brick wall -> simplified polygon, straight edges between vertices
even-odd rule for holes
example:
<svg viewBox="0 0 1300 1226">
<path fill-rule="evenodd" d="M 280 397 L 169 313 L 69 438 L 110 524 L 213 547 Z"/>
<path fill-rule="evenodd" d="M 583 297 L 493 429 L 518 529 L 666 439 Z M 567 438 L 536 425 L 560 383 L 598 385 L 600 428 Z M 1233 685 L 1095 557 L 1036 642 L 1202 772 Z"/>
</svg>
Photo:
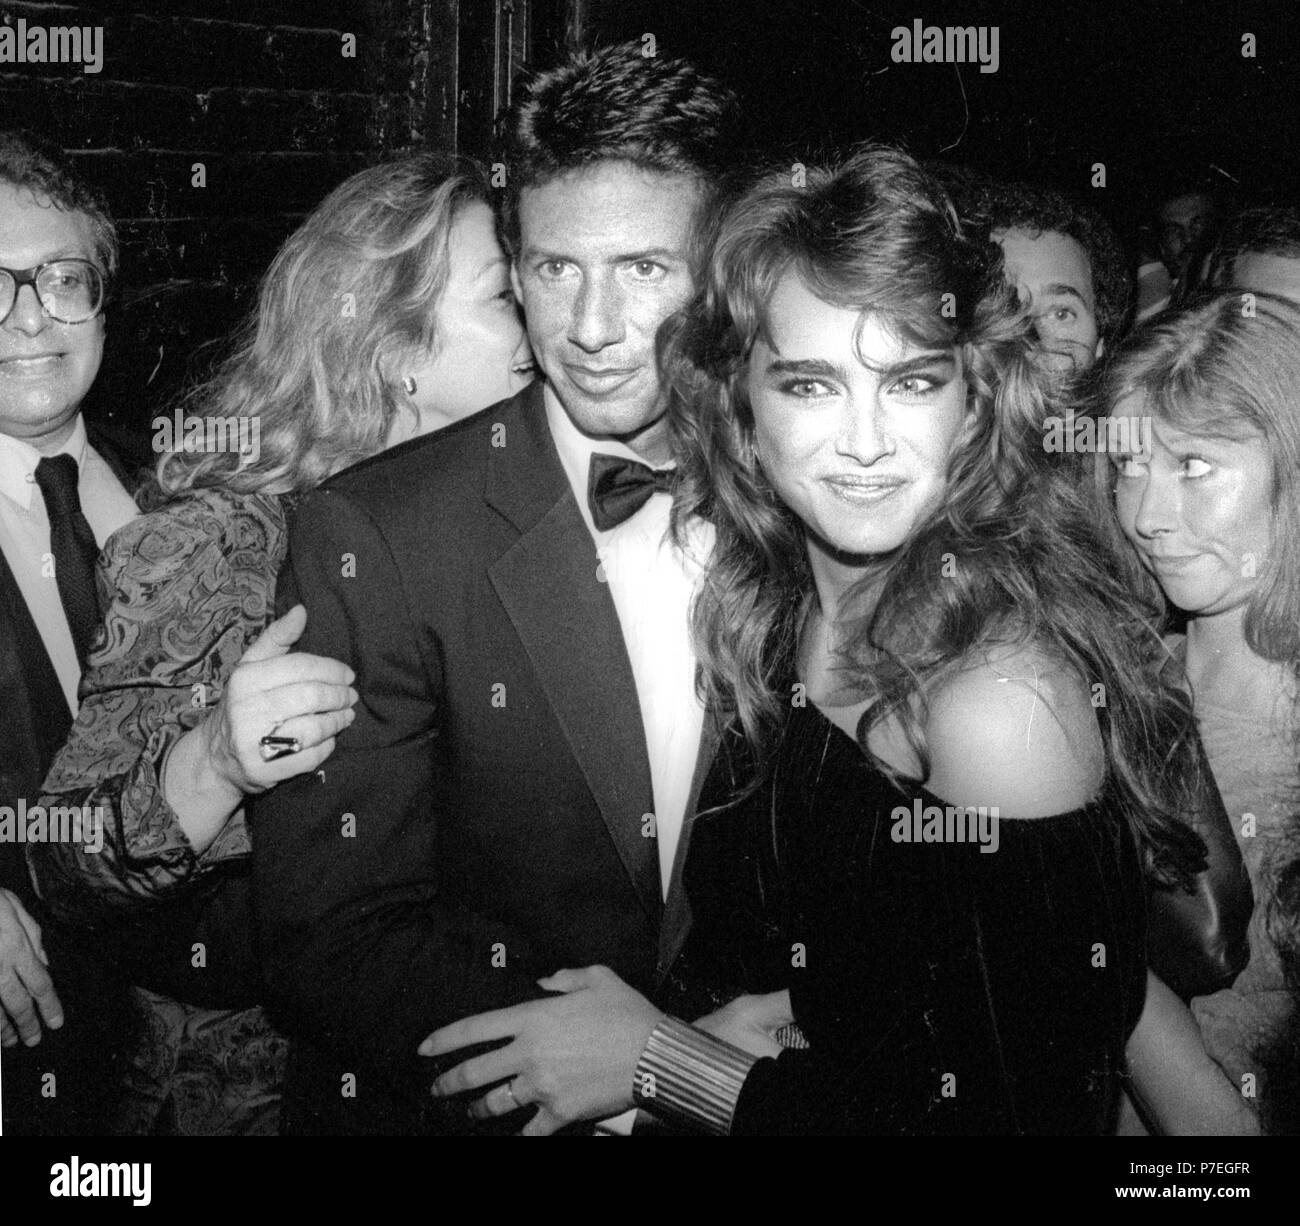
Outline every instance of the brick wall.
<svg viewBox="0 0 1300 1226">
<path fill-rule="evenodd" d="M 77 64 L 0 64 L 0 125 L 33 127 L 69 150 L 86 176 L 106 193 L 123 239 L 123 275 L 118 298 L 109 315 L 107 357 L 86 411 L 138 456 L 148 443 L 148 422 L 188 378 L 202 372 L 215 347 L 250 304 L 250 293 L 277 248 L 306 212 L 352 170 L 413 147 L 456 147 L 458 114 L 457 0 L 84 0 L 78 4 L 0 3 L 0 20 L 12 26 L 103 26 L 103 71 L 87 75 Z M 344 56 L 344 34 L 356 35 L 356 55 Z M 206 186 L 194 186 L 196 163 L 202 163 Z M 494 0 L 460 0 L 490 9 Z"/>
</svg>

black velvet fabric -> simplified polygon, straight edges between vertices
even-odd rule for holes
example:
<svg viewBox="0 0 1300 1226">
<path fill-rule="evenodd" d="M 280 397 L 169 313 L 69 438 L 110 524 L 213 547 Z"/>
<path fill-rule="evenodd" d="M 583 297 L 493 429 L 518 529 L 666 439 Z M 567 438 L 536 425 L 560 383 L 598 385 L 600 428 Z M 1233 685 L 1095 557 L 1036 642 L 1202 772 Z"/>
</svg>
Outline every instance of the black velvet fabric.
<svg viewBox="0 0 1300 1226">
<path fill-rule="evenodd" d="M 866 759 L 852 739 L 811 706 L 791 709 L 771 778 L 737 803 L 733 786 L 750 770 L 743 747 L 724 745 L 703 793 L 684 874 L 695 923 L 673 977 L 678 1006 L 690 1017 L 742 993 L 790 989 L 797 1022 L 812 1046 L 756 1064 L 744 1087 L 733 1125 L 734 1134 L 1106 1134 L 1112 1129 L 1125 1044 L 1141 1013 L 1145 990 L 1145 891 L 1137 849 L 1120 814 L 1104 798 L 1076 811 L 1039 819 L 999 821 L 997 851 L 982 851 L 978 842 L 895 842 L 895 808 L 944 803 L 920 789 L 902 793 Z"/>
</svg>

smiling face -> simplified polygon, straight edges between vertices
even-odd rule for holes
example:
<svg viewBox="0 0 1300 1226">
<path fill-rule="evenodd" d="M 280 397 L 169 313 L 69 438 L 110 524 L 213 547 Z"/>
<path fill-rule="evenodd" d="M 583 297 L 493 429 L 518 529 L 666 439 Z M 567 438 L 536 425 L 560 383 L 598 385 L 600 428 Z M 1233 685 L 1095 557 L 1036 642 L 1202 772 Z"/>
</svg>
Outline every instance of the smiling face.
<svg viewBox="0 0 1300 1226">
<path fill-rule="evenodd" d="M 1096 315 L 1096 299 L 1090 263 L 1082 245 L 1070 236 L 1054 231 L 1032 232 L 1018 227 L 995 232 L 994 237 L 1003 249 L 1007 281 L 1015 285 L 1022 305 L 1033 319 L 1043 351 L 1051 356 L 1052 366 L 1066 373 L 1088 369 L 1103 351 Z"/>
<path fill-rule="evenodd" d="M 948 462 L 969 418 L 960 360 L 953 350 L 926 351 L 892 335 L 878 317 L 828 304 L 813 294 L 795 272 L 788 272 L 779 283 L 766 312 L 771 346 L 761 338 L 755 343 L 748 366 L 747 388 L 754 419 L 755 443 L 761 467 L 778 495 L 805 525 L 813 564 L 868 566 L 873 558 L 901 547 L 945 496 Z"/>
<path fill-rule="evenodd" d="M 665 408 L 655 361 L 655 338 L 662 321 L 684 304 L 693 288 L 688 255 L 701 188 L 693 177 L 642 170 L 624 161 L 607 161 L 522 190 L 519 206 L 520 251 L 513 271 L 534 354 L 560 402 L 575 424 L 588 435 L 620 437 L 652 463 L 667 455 Z"/>
<path fill-rule="evenodd" d="M 517 393 L 532 379 L 531 357 L 509 276 L 509 265 L 496 237 L 491 209 L 477 201 L 463 207 L 450 229 L 448 279 L 437 308 L 434 353 L 422 363 L 411 363 L 399 373 L 415 379 L 416 391 L 411 399 L 420 415 L 421 425 L 431 428 L 469 415 Z"/>
<path fill-rule="evenodd" d="M 1272 536 L 1271 492 L 1274 482 L 1273 466 L 1262 439 L 1229 440 L 1185 433 L 1166 423 L 1153 419 L 1147 452 L 1111 455 L 1116 474 L 1116 507 L 1121 527 L 1174 605 L 1198 617 L 1244 610 L 1265 567 Z M 1140 393 L 1119 400 L 1111 416 L 1142 415 L 1144 409 Z"/>
<path fill-rule="evenodd" d="M 61 324 L 44 315 L 32 286 L 21 287 L 12 311 L 0 326 L 0 431 L 53 453 L 71 433 L 80 404 L 96 378 L 102 356 L 104 329 L 103 314 L 81 324 Z M 90 221 L 80 213 L 62 211 L 25 190 L 0 181 L 0 266 L 22 271 L 59 258 L 81 258 L 97 263 Z"/>
</svg>

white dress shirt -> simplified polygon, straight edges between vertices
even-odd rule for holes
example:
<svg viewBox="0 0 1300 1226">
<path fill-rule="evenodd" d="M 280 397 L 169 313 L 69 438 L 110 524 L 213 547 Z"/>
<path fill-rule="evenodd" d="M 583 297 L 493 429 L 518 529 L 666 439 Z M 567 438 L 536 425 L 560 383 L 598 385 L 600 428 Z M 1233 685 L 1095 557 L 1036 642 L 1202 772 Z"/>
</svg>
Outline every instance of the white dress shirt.
<svg viewBox="0 0 1300 1226">
<path fill-rule="evenodd" d="M 609 532 L 595 529 L 587 499 L 589 465 L 592 453 L 610 454 L 644 462 L 630 447 L 613 440 L 590 438 L 578 430 L 548 385 L 544 394 L 548 422 L 563 467 L 593 541 L 593 568 L 601 567 L 617 612 L 639 699 L 655 806 L 654 812 L 662 891 L 667 894 L 693 777 L 705 712 L 694 687 L 696 662 L 689 625 L 689 603 L 712 542 L 712 527 L 702 522 L 692 529 L 688 558 L 670 537 L 671 496 L 657 491 L 639 511 Z"/>
<path fill-rule="evenodd" d="M 44 455 L 25 441 L 0 433 L 0 545 L 55 669 L 71 711 L 76 714 L 81 668 L 51 566 L 43 564 L 51 550 L 50 527 L 44 500 L 35 480 L 35 469 Z M 78 462 L 78 493 L 83 513 L 101 549 L 111 534 L 138 514 L 137 506 L 101 456 L 90 446 L 82 417 L 78 413 L 73 432 L 55 454 L 69 454 Z"/>
</svg>

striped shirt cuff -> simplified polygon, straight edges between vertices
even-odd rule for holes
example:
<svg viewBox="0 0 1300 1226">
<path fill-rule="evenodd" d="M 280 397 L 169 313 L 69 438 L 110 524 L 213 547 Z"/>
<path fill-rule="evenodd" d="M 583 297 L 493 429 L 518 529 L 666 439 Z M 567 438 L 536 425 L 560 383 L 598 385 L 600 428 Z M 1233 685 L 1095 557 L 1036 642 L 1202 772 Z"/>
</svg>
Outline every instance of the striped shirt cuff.
<svg viewBox="0 0 1300 1226">
<path fill-rule="evenodd" d="M 634 1080 L 634 1098 L 639 1106 L 673 1122 L 688 1125 L 715 1135 L 727 1135 L 745 1079 L 758 1057 L 676 1019 L 667 1018 L 656 1025 L 637 1064 Z"/>
</svg>

